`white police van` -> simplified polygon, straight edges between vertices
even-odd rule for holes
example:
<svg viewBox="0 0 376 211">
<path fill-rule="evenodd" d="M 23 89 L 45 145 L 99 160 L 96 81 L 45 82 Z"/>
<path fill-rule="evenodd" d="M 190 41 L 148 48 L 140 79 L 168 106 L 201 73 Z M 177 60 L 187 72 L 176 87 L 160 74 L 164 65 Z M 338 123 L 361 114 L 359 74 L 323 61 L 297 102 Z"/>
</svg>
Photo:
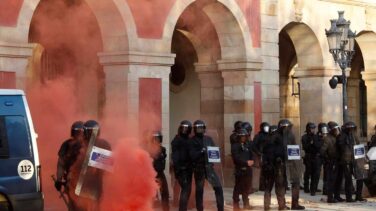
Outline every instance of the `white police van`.
<svg viewBox="0 0 376 211">
<path fill-rule="evenodd" d="M 37 137 L 33 125 L 29 109 L 24 92 L 22 90 L 0 89 L 0 211 L 5 210 L 11 210 L 16 211 L 20 210 L 25 211 L 31 210 L 36 211 L 43 210 L 44 203 L 43 199 L 43 195 L 41 187 L 41 166 L 40 166 L 36 139 Z"/>
</svg>

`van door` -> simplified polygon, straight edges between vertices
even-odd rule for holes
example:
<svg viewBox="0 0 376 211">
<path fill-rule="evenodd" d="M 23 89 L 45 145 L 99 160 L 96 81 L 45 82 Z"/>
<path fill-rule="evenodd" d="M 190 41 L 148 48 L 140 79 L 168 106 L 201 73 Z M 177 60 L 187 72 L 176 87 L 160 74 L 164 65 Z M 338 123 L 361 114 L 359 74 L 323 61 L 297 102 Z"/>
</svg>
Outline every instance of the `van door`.
<svg viewBox="0 0 376 211">
<path fill-rule="evenodd" d="M 22 96 L 0 96 L 0 191 L 8 195 L 30 193 L 37 192 L 37 178 L 34 160 L 33 149 L 29 127 L 23 102 Z"/>
</svg>

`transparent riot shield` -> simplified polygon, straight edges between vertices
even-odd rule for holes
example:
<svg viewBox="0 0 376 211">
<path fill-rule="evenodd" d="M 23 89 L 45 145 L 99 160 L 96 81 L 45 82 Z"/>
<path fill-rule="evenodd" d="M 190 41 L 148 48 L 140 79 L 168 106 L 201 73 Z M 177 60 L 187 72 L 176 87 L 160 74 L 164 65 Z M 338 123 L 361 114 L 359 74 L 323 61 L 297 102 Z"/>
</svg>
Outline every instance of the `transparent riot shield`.
<svg viewBox="0 0 376 211">
<path fill-rule="evenodd" d="M 100 196 L 101 190 L 101 175 L 102 177 L 100 170 L 95 168 L 88 165 L 90 160 L 90 155 L 96 141 L 98 132 L 98 128 L 93 128 L 93 132 L 92 133 L 85 153 L 84 160 L 83 160 L 77 184 L 75 190 L 75 194 L 78 196 L 88 198 L 94 200 L 98 200 Z"/>
<path fill-rule="evenodd" d="M 223 188 L 224 182 L 224 178 L 222 166 L 222 157 L 224 156 L 220 156 L 223 154 L 222 150 L 220 146 L 221 146 L 219 142 L 219 136 L 217 130 L 209 129 L 208 129 L 206 133 L 206 135 L 211 137 L 213 140 L 217 148 L 218 146 L 219 148 L 219 162 L 217 159 L 216 162 L 210 162 L 211 166 L 213 167 L 210 167 L 210 165 L 207 165 L 206 170 L 207 177 L 209 182 L 210 183 L 214 186 L 216 186 L 221 185 Z M 216 157 L 218 156 L 213 156 Z"/>
<path fill-rule="evenodd" d="M 289 173 L 289 178 L 291 183 L 298 184 L 300 183 L 300 179 L 302 174 L 303 167 L 303 163 L 301 157 L 301 153 L 300 146 L 298 145 L 287 145 L 287 166 Z"/>
<path fill-rule="evenodd" d="M 353 165 L 354 171 L 354 175 L 355 179 L 359 180 L 362 179 L 366 179 L 368 178 L 369 166 L 368 162 L 366 158 L 365 147 L 363 144 L 359 144 L 354 146 L 354 167 Z"/>
</svg>

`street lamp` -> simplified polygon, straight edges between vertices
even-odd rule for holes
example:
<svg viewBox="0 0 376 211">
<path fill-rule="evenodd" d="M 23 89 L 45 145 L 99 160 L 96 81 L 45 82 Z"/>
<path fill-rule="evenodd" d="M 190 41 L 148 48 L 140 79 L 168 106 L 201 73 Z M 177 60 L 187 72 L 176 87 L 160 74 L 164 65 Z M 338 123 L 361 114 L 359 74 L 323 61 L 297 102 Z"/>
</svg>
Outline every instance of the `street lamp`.
<svg viewBox="0 0 376 211">
<path fill-rule="evenodd" d="M 343 121 L 344 123 L 348 121 L 347 91 L 347 79 L 345 70 L 351 66 L 351 61 L 355 53 L 354 46 L 355 41 L 356 33 L 351 31 L 350 26 L 350 21 L 344 20 L 344 11 L 338 11 L 339 17 L 337 20 L 331 20 L 331 27 L 329 30 L 325 30 L 328 41 L 329 47 L 329 52 L 333 55 L 334 61 L 338 64 L 342 71 L 342 75 L 334 75 L 329 82 L 330 88 L 335 89 L 338 83 L 342 84 L 343 104 Z"/>
</svg>

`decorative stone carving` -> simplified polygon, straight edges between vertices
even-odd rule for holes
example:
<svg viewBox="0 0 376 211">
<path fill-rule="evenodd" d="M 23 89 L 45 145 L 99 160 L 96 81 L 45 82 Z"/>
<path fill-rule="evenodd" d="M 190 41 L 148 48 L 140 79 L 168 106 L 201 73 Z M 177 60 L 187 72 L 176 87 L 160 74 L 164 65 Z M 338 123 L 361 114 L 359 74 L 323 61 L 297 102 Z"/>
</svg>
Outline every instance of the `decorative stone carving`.
<svg viewBox="0 0 376 211">
<path fill-rule="evenodd" d="M 303 17 L 303 10 L 304 4 L 304 0 L 294 0 L 295 12 L 295 18 L 297 22 L 301 22 Z"/>
</svg>

